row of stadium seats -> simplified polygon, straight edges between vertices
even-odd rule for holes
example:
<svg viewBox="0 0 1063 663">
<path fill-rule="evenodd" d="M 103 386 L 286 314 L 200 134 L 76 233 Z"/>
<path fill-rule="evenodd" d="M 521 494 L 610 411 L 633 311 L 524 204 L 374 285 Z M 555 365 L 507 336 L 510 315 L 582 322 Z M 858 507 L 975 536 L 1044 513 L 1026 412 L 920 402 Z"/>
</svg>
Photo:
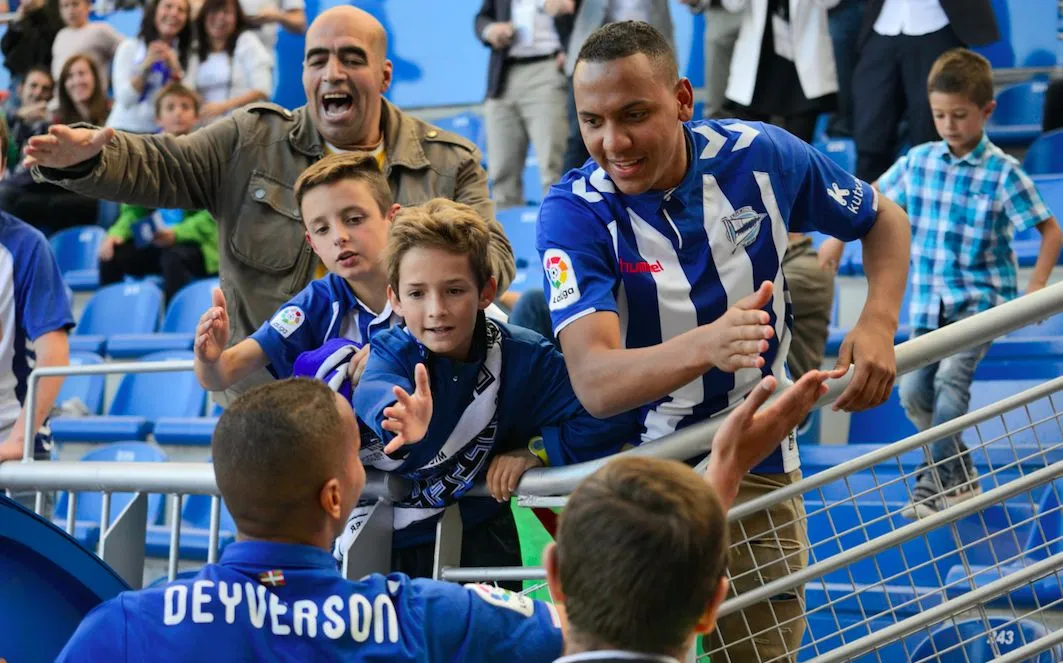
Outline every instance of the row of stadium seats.
<svg viewBox="0 0 1063 663">
<path fill-rule="evenodd" d="M 184 499 L 181 515 L 180 555 L 181 559 L 206 560 L 209 547 L 209 536 L 211 497 L 206 495 L 188 495 Z M 167 455 L 156 446 L 142 442 L 119 442 L 87 452 L 80 460 L 99 462 L 167 462 Z M 102 509 L 102 493 L 78 493 L 74 517 L 75 523 L 74 538 L 86 548 L 93 549 L 99 540 Z M 167 558 L 170 546 L 170 527 L 165 525 L 165 500 L 162 494 L 147 494 L 147 526 L 145 552 L 148 557 Z M 218 546 L 219 552 L 235 539 L 236 526 L 223 502 L 221 507 Z M 108 521 L 113 523 L 134 497 L 134 493 L 112 493 Z M 66 528 L 69 493 L 61 492 L 58 497 L 53 523 L 62 528 Z"/>
</svg>

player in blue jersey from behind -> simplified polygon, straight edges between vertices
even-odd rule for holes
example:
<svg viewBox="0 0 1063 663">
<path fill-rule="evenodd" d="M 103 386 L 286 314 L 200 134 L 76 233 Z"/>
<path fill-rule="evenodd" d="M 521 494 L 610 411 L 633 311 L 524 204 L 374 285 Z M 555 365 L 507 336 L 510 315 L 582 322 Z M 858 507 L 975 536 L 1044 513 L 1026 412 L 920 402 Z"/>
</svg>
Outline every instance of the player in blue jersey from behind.
<svg viewBox="0 0 1063 663">
<path fill-rule="evenodd" d="M 277 378 L 291 377 L 295 360 L 304 352 L 317 349 L 329 339 L 341 337 L 356 341 L 362 350 L 351 359 L 350 372 L 356 378 L 368 355 L 368 342 L 374 334 L 398 322 L 386 298 L 387 276 L 382 263 L 389 222 L 399 207 L 393 200 L 391 190 L 375 156 L 365 153 L 345 153 L 328 156 L 305 170 L 295 184 L 295 194 L 306 229 L 306 239 L 329 273 L 307 285 L 249 337 L 226 350 L 230 332 L 225 299 L 220 289 L 215 289 L 213 306 L 202 315 L 195 339 L 195 371 L 203 387 L 219 392 L 267 367 Z"/>
<path fill-rule="evenodd" d="M 623 415 L 600 421 L 586 412 L 573 392 L 562 357 L 556 347 L 537 333 L 491 320 L 483 314 L 496 292 L 488 260 L 489 224 L 471 207 L 440 198 L 402 209 L 394 218 L 389 234 L 387 266 L 391 307 L 404 318 L 405 325 L 382 332 L 373 339 L 369 360 L 354 393 L 355 409 L 379 439 L 374 465 L 412 480 L 410 493 L 396 503 L 393 563 L 406 572 L 430 573 L 434 551 L 435 525 L 444 508 L 458 499 L 463 522 L 462 566 L 512 566 L 521 564 L 516 528 L 508 502 L 524 471 L 542 465 L 541 457 L 529 449 L 529 440 L 542 435 L 542 456 L 553 466 L 610 455 L 638 438 L 635 418 Z M 493 498 L 463 496 L 475 482 L 484 478 Z"/>
<path fill-rule="evenodd" d="M 74 322 L 67 293 L 58 265 L 46 239 L 37 229 L 6 213 L 0 211 L 0 462 L 23 458 L 26 418 L 32 418 L 35 435 L 33 451 L 35 457 L 44 459 L 49 456 L 52 441 L 46 420 L 59 393 L 63 379 L 59 377 L 45 378 L 38 383 L 38 398 L 34 412 L 28 412 L 23 406 L 26 397 L 27 379 L 33 366 L 63 366 L 69 363 L 68 333 Z M 8 139 L 6 126 L 0 121 L 0 172 L 3 172 Z M 15 499 L 29 507 L 33 505 L 35 493 L 14 493 Z M 50 509 L 46 501 L 45 512 Z"/>
<path fill-rule="evenodd" d="M 841 347 L 836 377 L 854 364 L 852 382 L 835 404 L 842 410 L 859 410 L 881 404 L 889 395 L 896 374 L 893 341 L 908 268 L 909 230 L 904 211 L 803 142 L 771 125 L 730 121 L 691 121 L 694 95 L 689 81 L 679 77 L 675 54 L 657 31 L 643 22 L 621 22 L 601 27 L 582 47 L 572 80 L 583 139 L 594 160 L 553 186 L 540 209 L 537 232 L 553 326 L 562 347 L 575 392 L 591 414 L 603 416 L 638 408 L 646 442 L 733 408 L 766 373 L 785 379 L 792 311 L 781 266 L 789 232 L 818 230 L 843 239 L 863 241 L 869 295 L 861 316 Z M 732 539 L 742 543 L 733 550 L 729 568 L 738 593 L 806 565 L 808 544 L 800 497 L 752 516 L 732 529 Z M 722 619 L 713 647 L 727 646 L 724 658 L 732 661 L 793 659 L 805 629 L 799 594 L 780 594 L 770 602 Z M 743 481 L 740 502 L 800 480 L 797 440 L 793 437 Z"/>
<path fill-rule="evenodd" d="M 186 661 L 436 661 L 546 663 L 562 653 L 561 617 L 553 607 L 503 590 L 373 574 L 355 582 L 342 577 L 329 549 L 365 485 L 365 471 L 359 459 L 359 438 L 350 404 L 320 381 L 296 378 L 258 386 L 236 400 L 220 417 L 212 441 L 213 464 L 219 490 L 236 523 L 239 537 L 223 551 L 219 563 L 207 565 L 193 578 L 119 596 L 97 607 L 86 617 L 60 655 L 59 662 Z"/>
</svg>

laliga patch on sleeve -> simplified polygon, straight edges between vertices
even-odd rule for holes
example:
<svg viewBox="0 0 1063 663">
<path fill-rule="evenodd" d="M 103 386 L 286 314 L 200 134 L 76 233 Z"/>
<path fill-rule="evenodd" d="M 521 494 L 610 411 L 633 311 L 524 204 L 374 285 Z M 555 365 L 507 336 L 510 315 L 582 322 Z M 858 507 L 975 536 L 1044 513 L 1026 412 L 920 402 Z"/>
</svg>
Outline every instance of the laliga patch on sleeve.
<svg viewBox="0 0 1063 663">
<path fill-rule="evenodd" d="M 465 586 L 477 596 L 489 604 L 514 611 L 526 617 L 531 617 L 534 613 L 534 602 L 528 597 L 495 587 L 482 584 L 471 584 Z"/>
<path fill-rule="evenodd" d="M 543 267 L 550 284 L 549 309 L 553 311 L 565 308 L 579 301 L 581 295 L 575 272 L 573 263 L 567 252 L 559 249 L 548 249 L 544 255 Z"/>
<path fill-rule="evenodd" d="M 299 328 L 305 322 L 305 314 L 298 306 L 289 306 L 280 310 L 270 321 L 270 326 L 278 332 L 282 337 L 287 338 Z"/>
</svg>

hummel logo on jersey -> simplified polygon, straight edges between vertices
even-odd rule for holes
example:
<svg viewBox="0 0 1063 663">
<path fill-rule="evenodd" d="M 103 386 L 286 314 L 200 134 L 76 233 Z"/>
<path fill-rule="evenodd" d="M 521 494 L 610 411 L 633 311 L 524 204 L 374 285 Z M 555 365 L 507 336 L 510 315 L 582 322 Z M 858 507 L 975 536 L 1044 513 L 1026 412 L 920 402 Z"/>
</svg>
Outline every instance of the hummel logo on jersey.
<svg viewBox="0 0 1063 663">
<path fill-rule="evenodd" d="M 847 207 L 848 203 L 847 199 L 850 194 L 850 189 L 841 189 L 837 182 L 832 183 L 832 188 L 827 189 L 827 194 L 839 204 L 844 207 Z"/>
<path fill-rule="evenodd" d="M 726 229 L 728 237 L 734 245 L 733 253 L 740 247 L 750 246 L 758 238 L 762 220 L 766 218 L 767 214 L 756 212 L 751 206 L 744 206 L 731 214 L 720 219 Z"/>
<path fill-rule="evenodd" d="M 659 273 L 664 271 L 662 266 L 660 260 L 651 263 L 647 261 L 643 261 L 629 262 L 619 258 L 619 267 L 621 272 L 630 273 Z"/>
</svg>

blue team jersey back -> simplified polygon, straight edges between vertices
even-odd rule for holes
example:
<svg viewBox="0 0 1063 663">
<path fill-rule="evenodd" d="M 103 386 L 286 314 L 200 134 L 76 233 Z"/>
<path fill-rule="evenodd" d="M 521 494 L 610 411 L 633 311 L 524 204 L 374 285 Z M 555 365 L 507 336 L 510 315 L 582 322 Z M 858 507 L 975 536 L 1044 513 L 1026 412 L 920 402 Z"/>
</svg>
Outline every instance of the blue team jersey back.
<svg viewBox="0 0 1063 663">
<path fill-rule="evenodd" d="M 84 620 L 57 660 L 61 662 L 188 661 L 355 661 L 424 662 L 443 661 L 533 663 L 553 661 L 561 652 L 560 620 L 552 606 L 493 588 L 412 579 L 400 574 L 368 576 L 356 582 L 341 578 L 332 555 L 318 548 L 280 543 L 238 542 L 227 547 L 219 564 L 207 565 L 194 578 L 151 589 L 125 593 L 97 607 Z"/>
<path fill-rule="evenodd" d="M 656 439 L 737 405 L 766 373 L 784 377 L 792 314 L 781 265 L 790 232 L 818 230 L 848 241 L 865 236 L 876 218 L 877 200 L 874 190 L 789 133 L 770 125 L 732 121 L 697 121 L 684 124 L 690 166 L 679 185 L 669 190 L 654 190 L 636 196 L 620 193 L 604 170 L 592 162 L 570 173 L 547 194 L 537 222 L 537 246 L 544 264 L 544 280 L 555 333 L 561 335 L 568 324 L 594 312 L 613 312 L 619 317 L 622 342 L 626 348 L 651 347 L 716 319 L 765 281 L 774 282 L 774 297 L 766 308 L 776 333 L 769 343 L 764 369 L 742 369 L 732 374 L 716 369 L 642 408 L 643 442 Z M 757 469 L 763 472 L 789 471 L 797 468 L 797 451 L 791 440 Z"/>
</svg>

